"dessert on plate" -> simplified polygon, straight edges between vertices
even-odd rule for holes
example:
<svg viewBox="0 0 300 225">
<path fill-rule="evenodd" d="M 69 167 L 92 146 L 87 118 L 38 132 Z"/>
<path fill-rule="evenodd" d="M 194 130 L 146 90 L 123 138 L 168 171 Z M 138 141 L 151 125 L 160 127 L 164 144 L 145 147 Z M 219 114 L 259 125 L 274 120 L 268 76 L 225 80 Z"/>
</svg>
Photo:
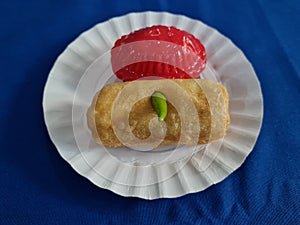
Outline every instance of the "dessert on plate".
<svg viewBox="0 0 300 225">
<path fill-rule="evenodd" d="M 171 27 L 157 25 L 135 31 L 118 39 L 111 50 L 111 61 L 113 70 L 116 76 L 125 82 L 117 82 L 106 86 L 95 95 L 87 114 L 88 125 L 96 142 L 108 147 L 135 146 L 143 146 L 174 145 L 183 144 L 188 145 L 205 144 L 224 137 L 230 122 L 228 107 L 229 99 L 226 89 L 222 84 L 209 80 L 201 79 L 200 74 L 205 69 L 206 61 L 205 49 L 201 42 L 190 33 Z"/>
</svg>

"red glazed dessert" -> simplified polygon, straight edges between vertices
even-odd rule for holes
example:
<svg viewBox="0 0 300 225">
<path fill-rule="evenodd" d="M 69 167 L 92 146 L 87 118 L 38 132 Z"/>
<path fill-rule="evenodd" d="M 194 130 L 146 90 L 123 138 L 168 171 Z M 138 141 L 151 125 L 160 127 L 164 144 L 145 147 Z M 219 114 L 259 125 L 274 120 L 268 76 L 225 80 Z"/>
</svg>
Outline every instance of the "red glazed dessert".
<svg viewBox="0 0 300 225">
<path fill-rule="evenodd" d="M 204 70 L 206 63 L 206 54 L 205 49 L 201 42 L 193 35 L 185 31 L 172 27 L 158 25 L 155 26 L 144 28 L 123 36 L 115 42 L 114 46 L 111 51 L 111 59 L 113 71 L 119 79 L 126 81 L 130 81 L 143 78 L 158 77 L 169 79 L 186 79 L 199 77 L 200 73 Z"/>
</svg>

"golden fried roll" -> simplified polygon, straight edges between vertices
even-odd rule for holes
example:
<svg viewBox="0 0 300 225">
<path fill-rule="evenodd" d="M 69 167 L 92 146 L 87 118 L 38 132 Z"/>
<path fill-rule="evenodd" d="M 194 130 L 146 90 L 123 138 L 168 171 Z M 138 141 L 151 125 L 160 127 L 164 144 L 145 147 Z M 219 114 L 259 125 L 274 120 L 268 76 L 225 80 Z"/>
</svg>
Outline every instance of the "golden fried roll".
<svg viewBox="0 0 300 225">
<path fill-rule="evenodd" d="M 108 147 L 135 146 L 150 146 L 186 144 L 184 145 L 206 144 L 210 142 L 221 138 L 225 136 L 230 120 L 228 109 L 229 99 L 227 91 L 223 85 L 214 81 L 197 79 L 175 79 L 173 80 L 140 80 L 129 82 L 125 82 L 113 83 L 106 86 L 96 94 L 90 107 L 87 114 L 88 125 L 96 142 Z M 151 96 L 156 90 L 164 94 L 167 100 L 167 115 L 163 122 L 159 122 L 157 114 L 151 103 Z"/>
</svg>

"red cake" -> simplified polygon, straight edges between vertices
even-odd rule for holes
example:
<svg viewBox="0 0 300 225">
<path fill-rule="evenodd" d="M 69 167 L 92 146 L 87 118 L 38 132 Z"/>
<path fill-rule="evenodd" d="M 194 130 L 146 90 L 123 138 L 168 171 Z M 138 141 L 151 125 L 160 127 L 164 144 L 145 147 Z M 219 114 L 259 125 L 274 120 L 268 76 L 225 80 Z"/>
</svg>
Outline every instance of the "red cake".
<svg viewBox="0 0 300 225">
<path fill-rule="evenodd" d="M 199 77 L 200 73 L 205 69 L 206 61 L 206 53 L 203 44 L 193 35 L 185 31 L 176 28 L 172 26 L 170 27 L 159 25 L 144 28 L 123 36 L 115 42 L 111 52 L 111 60 L 113 71 L 119 79 L 126 81 L 130 81 L 143 78 L 144 79 L 151 78 L 182 79 L 186 79 Z"/>
</svg>

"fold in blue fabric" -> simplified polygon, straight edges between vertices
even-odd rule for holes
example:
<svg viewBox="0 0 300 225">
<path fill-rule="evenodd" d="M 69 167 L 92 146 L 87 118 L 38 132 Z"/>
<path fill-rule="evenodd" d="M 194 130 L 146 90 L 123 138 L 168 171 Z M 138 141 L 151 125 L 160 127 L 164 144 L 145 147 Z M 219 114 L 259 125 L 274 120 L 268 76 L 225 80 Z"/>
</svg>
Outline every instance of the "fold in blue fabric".
<svg viewBox="0 0 300 225">
<path fill-rule="evenodd" d="M 13 0 L 0 2 L 0 47 L 1 78 L 0 99 L 0 181 L 0 224 L 197 224 L 300 224 L 300 98 L 300 19 L 300 2 L 296 0 L 284 1 L 258 0 L 252 1 L 223 1 L 219 0 L 205 1 L 165 1 L 161 0 L 141 1 L 109 1 L 97 0 L 36 1 L 32 0 L 24 1 Z M 264 99 L 264 119 L 260 135 L 253 150 L 242 166 L 223 181 L 210 187 L 204 191 L 173 199 L 161 199 L 149 201 L 131 197 L 122 197 L 96 186 L 76 173 L 60 156 L 50 140 L 44 123 L 42 107 L 42 93 L 49 72 L 58 55 L 82 32 L 96 24 L 110 18 L 131 12 L 148 10 L 157 11 L 166 11 L 200 20 L 218 30 L 233 41 L 245 54 L 253 66 L 261 83 Z"/>
</svg>

